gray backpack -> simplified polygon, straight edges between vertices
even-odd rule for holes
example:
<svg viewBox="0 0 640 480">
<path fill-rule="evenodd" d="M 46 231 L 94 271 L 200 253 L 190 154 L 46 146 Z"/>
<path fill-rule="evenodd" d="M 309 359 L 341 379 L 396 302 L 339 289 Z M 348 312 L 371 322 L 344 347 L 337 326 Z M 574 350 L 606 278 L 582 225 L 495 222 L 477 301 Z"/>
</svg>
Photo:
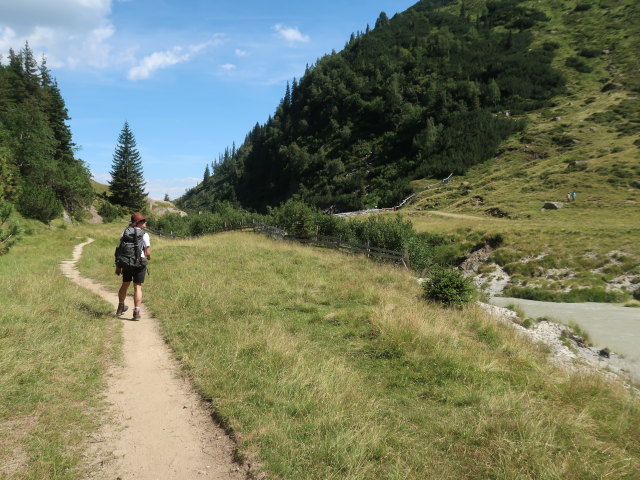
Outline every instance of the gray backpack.
<svg viewBox="0 0 640 480">
<path fill-rule="evenodd" d="M 140 268 L 147 265 L 147 259 L 141 252 L 140 244 L 141 245 L 143 241 L 144 230 L 131 226 L 126 228 L 122 235 L 120 243 L 116 248 L 114 254 L 116 266 L 122 268 L 128 267 L 131 268 Z"/>
</svg>

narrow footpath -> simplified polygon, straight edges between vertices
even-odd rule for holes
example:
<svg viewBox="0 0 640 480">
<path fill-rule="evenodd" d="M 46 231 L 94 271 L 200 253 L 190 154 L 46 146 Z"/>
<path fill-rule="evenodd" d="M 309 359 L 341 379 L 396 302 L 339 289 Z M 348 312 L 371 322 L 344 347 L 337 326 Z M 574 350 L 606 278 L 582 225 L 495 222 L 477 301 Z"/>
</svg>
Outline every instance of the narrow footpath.
<svg viewBox="0 0 640 480">
<path fill-rule="evenodd" d="M 213 421 L 210 413 L 187 380 L 179 377 L 179 367 L 160 334 L 157 320 L 150 316 L 143 307 L 141 321 L 131 321 L 132 301 L 128 299 L 130 310 L 120 320 L 123 325 L 123 364 L 110 367 L 106 399 L 110 407 L 110 418 L 94 440 L 87 457 L 92 471 L 91 479 L 126 480 L 180 480 L 203 479 L 242 480 L 247 478 L 246 469 L 233 461 L 234 443 Z M 62 273 L 74 282 L 99 296 L 116 307 L 118 295 L 82 276 L 75 267 L 84 247 L 94 241 L 90 238 L 74 248 L 72 260 L 64 261 L 61 265 Z"/>
</svg>

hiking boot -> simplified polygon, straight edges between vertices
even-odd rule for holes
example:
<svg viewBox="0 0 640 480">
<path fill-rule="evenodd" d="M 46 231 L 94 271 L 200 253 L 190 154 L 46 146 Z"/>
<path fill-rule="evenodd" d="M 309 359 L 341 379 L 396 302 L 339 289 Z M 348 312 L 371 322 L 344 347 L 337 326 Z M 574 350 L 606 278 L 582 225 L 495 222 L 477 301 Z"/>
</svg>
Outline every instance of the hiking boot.
<svg viewBox="0 0 640 480">
<path fill-rule="evenodd" d="M 127 306 L 123 303 L 119 303 L 117 308 L 116 315 L 119 316 L 121 315 L 128 310 L 128 306 Z"/>
<path fill-rule="evenodd" d="M 141 311 L 139 310 L 134 310 L 133 313 L 133 320 L 140 320 L 141 318 Z"/>
</svg>

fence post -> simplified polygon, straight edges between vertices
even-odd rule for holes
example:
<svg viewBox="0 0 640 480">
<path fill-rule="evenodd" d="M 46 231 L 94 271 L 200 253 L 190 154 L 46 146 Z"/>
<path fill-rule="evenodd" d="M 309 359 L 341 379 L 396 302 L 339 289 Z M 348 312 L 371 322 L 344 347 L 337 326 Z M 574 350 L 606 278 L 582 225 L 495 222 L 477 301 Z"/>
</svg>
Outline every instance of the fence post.
<svg viewBox="0 0 640 480">
<path fill-rule="evenodd" d="M 366 247 L 366 257 L 369 258 L 370 258 L 370 240 L 367 240 Z"/>
<path fill-rule="evenodd" d="M 340 251 L 340 244 L 341 238 L 339 235 L 336 240 L 336 250 Z"/>
<path fill-rule="evenodd" d="M 410 269 L 410 260 L 409 255 L 408 248 L 405 247 L 403 251 L 403 254 L 402 261 L 405 268 Z"/>
</svg>

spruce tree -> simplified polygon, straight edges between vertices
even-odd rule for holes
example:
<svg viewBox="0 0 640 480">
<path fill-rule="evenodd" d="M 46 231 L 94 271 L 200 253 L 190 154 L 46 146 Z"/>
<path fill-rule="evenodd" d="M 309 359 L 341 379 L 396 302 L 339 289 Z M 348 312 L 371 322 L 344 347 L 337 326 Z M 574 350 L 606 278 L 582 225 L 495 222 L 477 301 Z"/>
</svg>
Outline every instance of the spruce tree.
<svg viewBox="0 0 640 480">
<path fill-rule="evenodd" d="M 111 174 L 112 178 L 109 183 L 110 187 L 110 199 L 112 203 L 118 204 L 126 207 L 134 211 L 143 210 L 145 205 L 145 198 L 147 194 L 144 190 L 145 183 L 143 175 L 142 163 L 140 154 L 136 148 L 136 144 L 134 136 L 126 120 L 118 139 L 118 143 L 114 154 Z"/>
</svg>

